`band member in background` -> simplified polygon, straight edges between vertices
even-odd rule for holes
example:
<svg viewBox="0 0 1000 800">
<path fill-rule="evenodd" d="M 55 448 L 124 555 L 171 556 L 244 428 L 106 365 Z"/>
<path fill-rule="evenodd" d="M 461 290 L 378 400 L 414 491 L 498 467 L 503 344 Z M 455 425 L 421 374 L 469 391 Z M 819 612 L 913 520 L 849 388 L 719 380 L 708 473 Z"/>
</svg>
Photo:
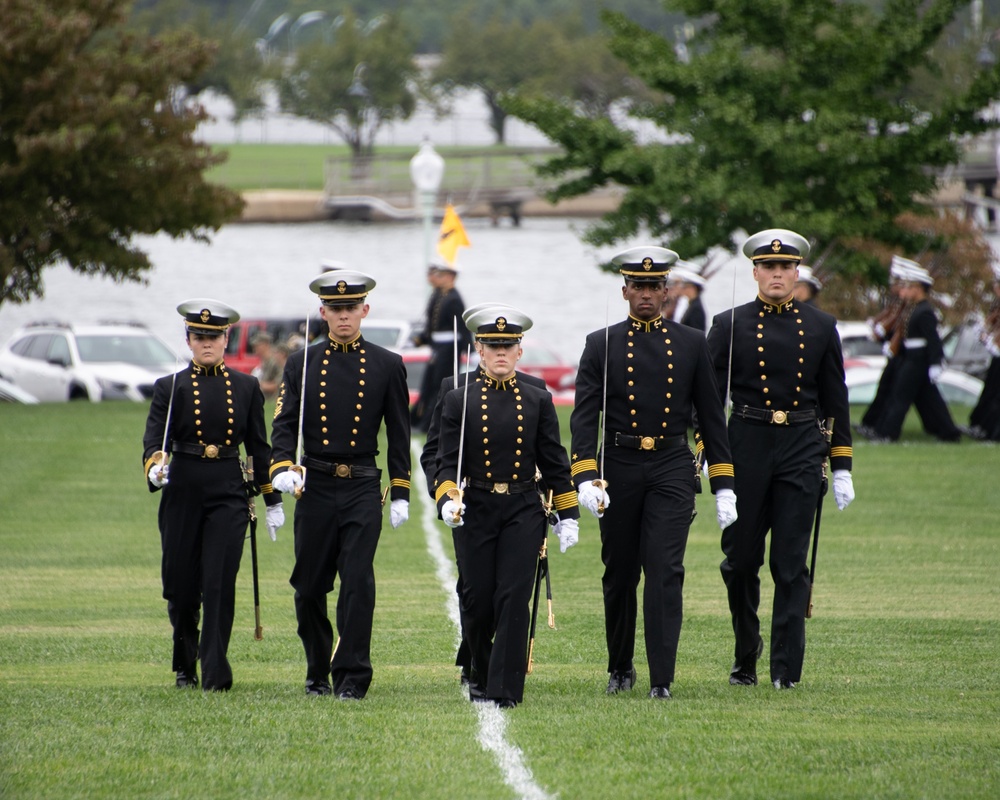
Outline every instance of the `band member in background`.
<svg viewBox="0 0 1000 800">
<path fill-rule="evenodd" d="M 667 283 L 668 287 L 668 294 L 674 294 L 677 298 L 676 305 L 671 319 L 678 321 L 682 324 L 696 329 L 705 334 L 708 328 L 706 312 L 701 300 L 701 295 L 706 283 L 705 279 L 699 274 L 697 266 L 688 262 L 678 261 L 670 270 Z"/>
<path fill-rule="evenodd" d="M 419 345 L 430 345 L 431 355 L 422 378 L 420 395 L 413 409 L 412 422 L 415 430 L 427 431 L 438 396 L 438 391 L 443 379 L 453 376 L 455 348 L 464 353 L 470 340 L 462 319 L 465 308 L 462 298 L 455 286 L 458 269 L 456 265 L 435 262 L 428 267 L 428 281 L 434 288 L 427 307 L 425 329 L 415 343 Z"/>
<path fill-rule="evenodd" d="M 764 649 L 758 614 L 760 598 L 759 570 L 764 561 L 767 533 L 771 533 L 769 562 L 774 588 L 770 648 L 770 679 L 776 689 L 792 689 L 801 678 L 805 646 L 805 620 L 810 588 L 807 561 L 812 525 L 823 484 L 823 465 L 829 455 L 836 503 L 842 511 L 853 499 L 851 427 L 841 344 L 834 317 L 793 298 L 798 264 L 808 256 L 809 244 L 799 233 L 773 228 L 749 236 L 742 249 L 752 263 L 759 294 L 753 301 L 716 315 L 707 339 L 721 389 L 729 385 L 732 404 L 729 429 L 740 508 L 739 519 L 723 531 L 721 571 L 727 590 L 735 639 L 735 661 L 728 677 L 731 685 L 757 685 L 756 664 Z M 834 419 L 830 445 L 821 426 L 823 420 Z"/>
<path fill-rule="evenodd" d="M 466 317 L 467 328 L 474 333 L 481 369 L 471 384 L 451 391 L 443 398 L 436 496 L 440 517 L 452 530 L 460 572 L 462 622 L 471 653 L 470 700 L 494 702 L 500 708 L 511 708 L 523 700 L 530 615 L 528 609 L 539 551 L 546 534 L 547 516 L 537 493 L 536 471 L 553 492 L 553 509 L 559 517 L 554 531 L 562 552 L 577 543 L 579 512 L 566 454 L 560 442 L 559 420 L 549 391 L 521 382 L 515 372 L 524 332 L 532 326 L 531 318 L 508 306 L 484 306 Z"/>
<path fill-rule="evenodd" d="M 173 630 L 173 668 L 177 687 L 198 687 L 197 660 L 201 660 L 203 689 L 227 692 L 234 683 L 227 655 L 235 611 L 235 586 L 249 521 L 248 493 L 239 459 L 241 444 L 255 467 L 255 476 L 265 476 L 271 453 L 264 418 L 264 399 L 256 377 L 226 368 L 224 358 L 229 326 L 240 318 L 233 308 L 215 300 L 197 299 L 182 302 L 177 309 L 185 321 L 186 341 L 193 358 L 181 372 L 156 380 L 143 440 L 143 464 L 150 492 L 162 490 L 158 519 L 161 537 L 163 592 Z M 273 541 L 284 520 L 280 496 L 265 479 L 250 490 L 264 493 L 267 527 Z M 200 634 L 198 625 L 203 609 L 204 618 Z"/>
<path fill-rule="evenodd" d="M 983 388 L 977 403 L 970 415 L 968 434 L 974 439 L 1000 441 L 1000 274 L 993 281 L 992 288 L 994 299 L 986 315 L 980 337 L 991 357 Z"/>
<path fill-rule="evenodd" d="M 938 315 L 930 302 L 929 293 L 933 280 L 928 271 L 915 262 L 896 257 L 903 270 L 901 297 L 910 304 L 910 311 L 905 320 L 905 329 L 900 350 L 893 360 L 900 359 L 884 412 L 872 428 L 870 438 L 874 441 L 896 441 L 900 437 L 904 421 L 912 404 L 916 406 L 926 432 L 945 442 L 958 442 L 961 435 L 936 384 L 943 370 L 943 347 L 938 331 Z"/>
<path fill-rule="evenodd" d="M 818 295 L 821 291 L 823 287 L 822 282 L 816 277 L 812 268 L 801 264 L 798 269 L 799 274 L 794 286 L 794 299 L 800 303 L 807 304 L 815 304 Z"/>
<path fill-rule="evenodd" d="M 369 310 L 366 297 L 375 286 L 375 280 L 364 273 L 343 269 L 323 273 L 309 284 L 321 301 L 320 314 L 330 329 L 327 337 L 288 357 L 272 426 L 272 483 L 280 491 L 302 494 L 296 502 L 294 522 L 296 560 L 290 582 L 295 590 L 295 609 L 307 663 L 306 693 L 315 696 L 334 694 L 343 701 L 364 699 L 373 676 L 370 649 L 376 589 L 373 562 L 382 526 L 381 470 L 376 466 L 379 432 L 385 422 L 388 452 L 386 457 L 391 495 L 390 520 L 394 529 L 407 520 L 410 482 L 409 417 L 405 367 L 399 355 L 365 341 L 359 329 Z M 340 586 L 335 616 L 339 641 L 334 651 L 334 633 L 327 611 L 327 598 L 339 574 Z M 305 467 L 305 480 L 297 468 Z"/>
<path fill-rule="evenodd" d="M 733 470 L 720 396 L 704 335 L 695 329 L 661 318 L 661 308 L 666 292 L 667 273 L 678 254 L 662 247 L 648 246 L 629 249 L 612 258 L 625 281 L 621 294 L 630 307 L 627 320 L 589 334 L 581 357 L 572 416 L 572 472 L 581 504 L 600 519 L 604 571 L 603 586 L 610 694 L 632 690 L 637 680 L 634 657 L 637 610 L 636 593 L 641 574 L 646 574 L 643 599 L 645 641 L 652 699 L 670 699 L 682 618 L 683 561 L 700 476 L 688 443 L 688 425 L 696 411 L 709 460 L 709 478 L 717 503 L 717 521 L 724 528 L 737 517 Z"/>
</svg>

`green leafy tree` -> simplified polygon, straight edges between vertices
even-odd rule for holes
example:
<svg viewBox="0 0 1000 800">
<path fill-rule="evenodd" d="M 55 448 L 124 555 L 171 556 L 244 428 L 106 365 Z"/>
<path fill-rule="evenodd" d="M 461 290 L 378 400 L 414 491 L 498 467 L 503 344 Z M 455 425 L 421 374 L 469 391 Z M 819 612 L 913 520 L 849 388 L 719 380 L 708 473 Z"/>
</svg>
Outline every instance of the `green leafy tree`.
<svg viewBox="0 0 1000 800">
<path fill-rule="evenodd" d="M 590 119 L 567 102 L 520 95 L 504 98 L 505 110 L 533 124 L 562 146 L 564 153 L 543 165 L 543 174 L 561 179 L 551 199 L 576 196 L 613 183 L 626 188 L 621 206 L 587 231 L 590 243 L 609 244 L 643 232 L 690 257 L 716 246 L 734 248 L 740 232 L 775 226 L 801 230 L 814 240 L 814 253 L 827 254 L 836 248 L 839 270 L 876 276 L 881 268 L 869 245 L 879 242 L 894 251 L 913 254 L 944 248 L 948 244 L 928 227 L 898 224 L 902 214 L 931 214 L 927 200 L 938 188 L 941 170 L 961 159 L 961 136 L 979 134 L 997 125 L 979 114 L 1000 91 L 1000 68 L 967 72 L 964 82 L 939 95 L 913 90 L 916 71 L 934 67 L 929 53 L 966 2 L 962 0 L 887 0 L 880 12 L 860 3 L 829 0 L 667 0 L 666 6 L 698 21 L 685 58 L 679 58 L 673 41 L 646 30 L 618 13 L 603 16 L 612 33 L 611 51 L 663 101 L 636 106 L 632 116 L 661 128 L 663 143 L 643 146 L 627 126 L 616 126 L 608 118 Z"/>
<path fill-rule="evenodd" d="M 138 280 L 150 266 L 148 257 L 132 243 L 133 235 L 164 231 L 177 238 L 188 234 L 200 239 L 239 213 L 243 203 L 236 193 L 205 183 L 203 170 L 222 160 L 192 138 L 195 127 L 205 116 L 200 108 L 174 102 L 176 87 L 192 81 L 211 59 L 211 46 L 191 36 L 154 38 L 126 34 L 121 26 L 126 12 L 126 0 L 0 0 L 0 204 L 0 301 L 22 302 L 43 292 L 42 269 L 62 261 L 78 272 L 108 276 L 118 280 Z"/>
<path fill-rule="evenodd" d="M 355 159 L 362 160 L 371 156 L 377 130 L 390 121 L 409 118 L 416 106 L 418 76 L 410 36 L 397 16 L 388 15 L 377 26 L 360 25 L 352 14 L 346 14 L 331 41 L 314 42 L 299 48 L 286 65 L 278 82 L 280 100 L 283 110 L 328 126 L 349 146 Z"/>
</svg>

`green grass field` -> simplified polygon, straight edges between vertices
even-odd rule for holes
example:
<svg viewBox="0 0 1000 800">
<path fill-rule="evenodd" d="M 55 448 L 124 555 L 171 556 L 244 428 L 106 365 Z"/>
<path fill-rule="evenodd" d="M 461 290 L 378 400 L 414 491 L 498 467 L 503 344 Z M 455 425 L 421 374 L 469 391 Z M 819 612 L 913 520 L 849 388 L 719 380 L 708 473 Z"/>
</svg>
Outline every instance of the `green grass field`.
<svg viewBox="0 0 1000 800">
<path fill-rule="evenodd" d="M 262 529 L 259 543 L 264 640 L 255 642 L 248 547 L 239 580 L 240 602 L 231 650 L 236 685 L 227 695 L 175 690 L 170 669 L 170 632 L 159 582 L 158 498 L 146 490 L 139 463 L 146 406 L 112 403 L 0 407 L 0 798 L 512 798 L 494 758 L 479 745 L 477 713 L 461 695 L 452 661 L 455 636 L 421 523 L 423 497 L 414 492 L 409 522 L 396 532 L 385 523 L 377 559 L 378 597 L 373 644 L 374 682 L 366 700 L 353 704 L 304 696 L 304 656 L 296 633 L 291 589 L 293 500 L 285 500 L 289 523 L 272 544 Z M 855 445 L 856 502 L 844 513 L 827 503 L 803 682 L 792 692 L 728 686 L 732 633 L 718 567 L 721 557 L 713 503 L 708 492 L 700 496 L 687 554 L 686 609 L 673 702 L 650 702 L 642 649 L 637 653 L 639 688 L 629 696 L 607 697 L 597 524 L 587 514 L 576 549 L 551 555 L 557 630 L 541 627 L 523 705 L 506 713 L 506 738 L 521 751 L 538 787 L 560 798 L 994 798 L 1000 796 L 1000 493 L 996 490 L 1000 448 L 969 442 L 947 446 L 928 440 L 911 418 L 901 445 Z M 770 589 L 765 569 L 762 618 L 769 625 Z"/>
</svg>

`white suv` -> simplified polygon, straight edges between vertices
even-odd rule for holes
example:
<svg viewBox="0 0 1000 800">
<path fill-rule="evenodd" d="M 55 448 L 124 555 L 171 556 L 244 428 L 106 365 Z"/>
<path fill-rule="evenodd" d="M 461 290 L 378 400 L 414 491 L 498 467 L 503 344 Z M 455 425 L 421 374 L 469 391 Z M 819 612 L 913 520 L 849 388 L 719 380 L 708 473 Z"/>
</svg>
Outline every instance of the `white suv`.
<svg viewBox="0 0 1000 800">
<path fill-rule="evenodd" d="M 176 354 L 159 338 L 139 324 L 110 323 L 93 325 L 72 325 L 60 323 L 33 323 L 17 331 L 0 352 L 0 375 L 43 402 L 81 399 L 95 401 L 118 399 L 138 401 L 151 399 L 154 380 L 180 368 Z"/>
</svg>

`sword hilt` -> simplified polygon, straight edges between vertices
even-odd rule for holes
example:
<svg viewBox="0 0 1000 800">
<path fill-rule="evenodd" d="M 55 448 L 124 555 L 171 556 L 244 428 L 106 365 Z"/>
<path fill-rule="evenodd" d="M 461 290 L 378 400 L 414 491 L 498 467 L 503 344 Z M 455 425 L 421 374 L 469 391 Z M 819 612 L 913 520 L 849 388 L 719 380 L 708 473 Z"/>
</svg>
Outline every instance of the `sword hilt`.
<svg viewBox="0 0 1000 800">
<path fill-rule="evenodd" d="M 448 496 L 456 505 L 456 510 L 452 516 L 452 522 L 457 524 L 461 519 L 461 509 L 464 492 L 461 488 L 457 488 L 448 491 Z"/>
<path fill-rule="evenodd" d="M 299 465 L 294 465 L 289 467 L 289 471 L 296 473 L 302 477 L 303 485 L 297 488 L 293 491 L 293 495 L 297 500 L 301 497 L 304 491 L 304 485 L 306 477 L 306 467 Z"/>
<path fill-rule="evenodd" d="M 600 478 L 593 481 L 592 484 L 600 489 L 604 492 L 608 486 L 608 482 Z M 597 506 L 599 514 L 603 514 L 605 510 L 605 505 L 603 501 L 603 495 L 601 500 L 599 501 Z"/>
</svg>

